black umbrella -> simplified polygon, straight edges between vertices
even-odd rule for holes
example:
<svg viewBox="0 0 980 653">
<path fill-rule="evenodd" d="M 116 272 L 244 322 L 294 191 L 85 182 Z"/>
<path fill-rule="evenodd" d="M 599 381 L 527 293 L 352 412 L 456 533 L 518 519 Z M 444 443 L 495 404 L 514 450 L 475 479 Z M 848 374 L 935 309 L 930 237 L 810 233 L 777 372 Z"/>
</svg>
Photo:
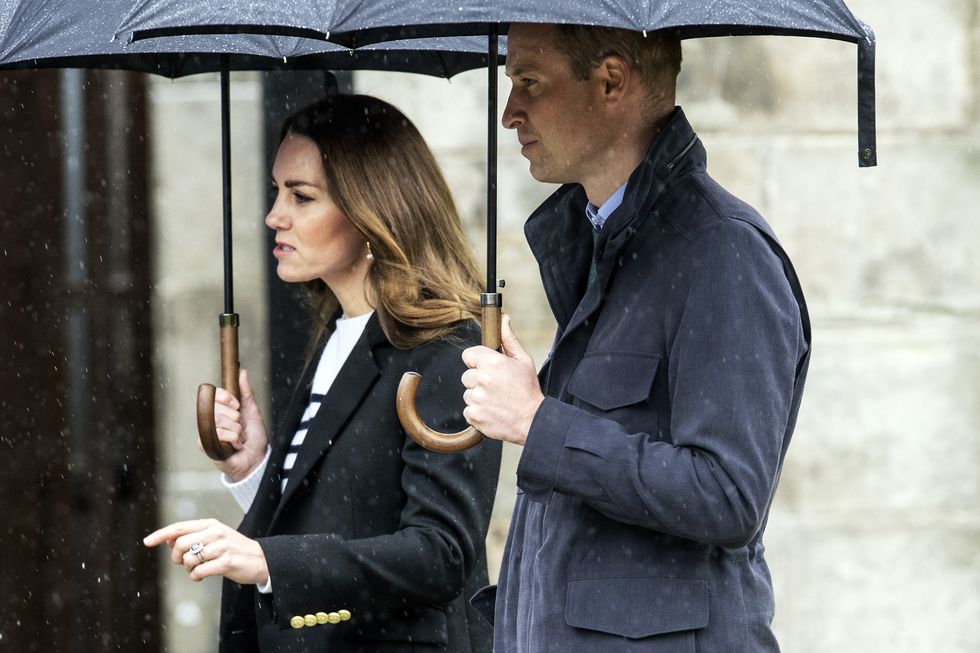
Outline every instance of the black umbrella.
<svg viewBox="0 0 980 653">
<path fill-rule="evenodd" d="M 449 77 L 461 71 L 488 65 L 483 39 L 453 37 L 415 40 L 408 44 L 393 42 L 370 46 L 356 51 L 324 40 L 311 40 L 299 35 L 184 35 L 131 43 L 115 38 L 118 26 L 133 4 L 125 0 L 102 0 L 97 7 L 85 2 L 65 3 L 43 0 L 24 1 L 4 0 L 0 4 L 0 69 L 75 68 L 112 68 L 154 73 L 172 77 L 219 70 L 221 74 L 221 112 L 223 192 L 224 311 L 219 317 L 221 333 L 222 386 L 238 396 L 238 315 L 234 312 L 230 151 L 229 70 L 310 69 L 314 70 L 377 69 L 421 73 Z M 205 450 L 210 457 L 224 460 L 234 450 L 218 440 L 214 425 L 213 406 L 215 386 L 203 383 L 198 394 L 198 427 Z"/>
<path fill-rule="evenodd" d="M 600 3 L 587 0 L 448 0 L 332 0 L 296 2 L 287 9 L 272 3 L 254 3 L 249 0 L 225 0 L 205 3 L 200 0 L 134 0 L 132 9 L 118 27 L 119 36 L 137 40 L 148 37 L 207 33 L 292 35 L 330 40 L 356 49 L 374 43 L 411 38 L 505 33 L 510 22 L 577 24 L 616 27 L 637 31 L 674 30 L 683 38 L 743 35 L 774 35 L 816 37 L 851 42 L 858 46 L 858 119 L 859 166 L 876 166 L 874 74 L 875 41 L 872 29 L 853 15 L 842 0 L 717 0 L 698 2 L 687 0 L 608 0 Z"/>
<path fill-rule="evenodd" d="M 489 34 L 488 201 L 487 289 L 480 299 L 484 310 L 484 328 L 494 338 L 483 343 L 499 347 L 499 316 L 501 301 L 497 288 L 495 269 L 496 214 L 495 205 L 495 140 L 497 37 L 511 22 L 577 24 L 614 27 L 640 31 L 673 30 L 683 38 L 742 35 L 772 35 L 816 37 L 852 42 L 858 45 L 858 130 L 859 166 L 876 166 L 874 75 L 875 39 L 871 29 L 852 15 L 842 0 L 762 0 L 752 3 L 736 0 L 693 2 L 682 0 L 610 0 L 599 3 L 577 0 L 434 0 L 407 2 L 403 0 L 337 0 L 299 3 L 285 12 L 280 6 L 252 4 L 249 0 L 224 0 L 220 3 L 183 0 L 139 0 L 119 27 L 119 36 L 132 40 L 186 34 L 269 34 L 320 38 L 359 49 L 390 40 Z M 399 390 L 398 413 L 404 427 L 423 446 L 440 451 L 456 451 L 475 445 L 482 436 L 472 428 L 455 434 L 442 434 L 429 429 L 414 412 L 414 394 L 420 379 L 407 374 Z"/>
</svg>

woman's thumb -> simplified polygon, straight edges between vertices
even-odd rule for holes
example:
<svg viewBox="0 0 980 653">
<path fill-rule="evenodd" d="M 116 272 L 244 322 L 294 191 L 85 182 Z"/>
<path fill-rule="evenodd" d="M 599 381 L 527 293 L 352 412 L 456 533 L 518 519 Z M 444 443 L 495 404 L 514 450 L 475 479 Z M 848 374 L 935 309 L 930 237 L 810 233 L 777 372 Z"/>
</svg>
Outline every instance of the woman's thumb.
<svg viewBox="0 0 980 653">
<path fill-rule="evenodd" d="M 239 382 L 241 397 L 243 401 L 247 398 L 249 400 L 253 400 L 253 391 L 249 383 L 247 370 L 241 367 L 239 377 Z"/>
</svg>

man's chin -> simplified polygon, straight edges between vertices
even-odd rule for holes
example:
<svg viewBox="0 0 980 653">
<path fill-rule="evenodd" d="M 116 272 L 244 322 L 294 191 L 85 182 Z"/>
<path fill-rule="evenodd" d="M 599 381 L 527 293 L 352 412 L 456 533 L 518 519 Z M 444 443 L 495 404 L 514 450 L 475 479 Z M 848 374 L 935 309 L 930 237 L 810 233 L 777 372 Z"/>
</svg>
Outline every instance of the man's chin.
<svg viewBox="0 0 980 653">
<path fill-rule="evenodd" d="M 536 165 L 535 162 L 531 161 L 529 167 L 529 171 L 532 177 L 539 182 L 548 183 L 562 183 L 557 181 L 554 174 L 545 167 L 539 164 Z"/>
</svg>

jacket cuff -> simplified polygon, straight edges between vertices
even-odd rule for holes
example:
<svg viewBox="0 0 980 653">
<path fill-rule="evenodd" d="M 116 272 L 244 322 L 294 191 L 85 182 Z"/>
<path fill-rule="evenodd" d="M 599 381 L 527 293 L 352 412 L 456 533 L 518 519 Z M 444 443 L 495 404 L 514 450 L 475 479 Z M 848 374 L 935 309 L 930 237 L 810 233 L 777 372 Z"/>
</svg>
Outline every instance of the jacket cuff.
<svg viewBox="0 0 980 653">
<path fill-rule="evenodd" d="M 541 503 L 548 503 L 557 483 L 557 473 L 567 434 L 575 418 L 574 409 L 570 406 L 547 396 L 534 416 L 517 469 L 517 484 L 524 492 L 525 498 Z"/>
</svg>

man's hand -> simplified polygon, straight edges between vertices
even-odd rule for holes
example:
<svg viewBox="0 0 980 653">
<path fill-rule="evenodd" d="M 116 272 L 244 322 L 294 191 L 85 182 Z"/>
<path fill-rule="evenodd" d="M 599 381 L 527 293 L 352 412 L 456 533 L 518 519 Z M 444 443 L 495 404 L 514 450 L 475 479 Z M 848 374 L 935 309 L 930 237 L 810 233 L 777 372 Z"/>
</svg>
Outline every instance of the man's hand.
<svg viewBox="0 0 980 653">
<path fill-rule="evenodd" d="M 461 356 L 469 369 L 462 375 L 462 384 L 467 388 L 463 396 L 467 406 L 463 413 L 465 420 L 490 438 L 524 445 L 534 416 L 544 399 L 537 377 L 535 366 L 531 357 L 524 349 L 511 329 L 509 315 L 503 315 L 501 332 L 503 354 L 482 346 L 468 348 Z"/>
</svg>

